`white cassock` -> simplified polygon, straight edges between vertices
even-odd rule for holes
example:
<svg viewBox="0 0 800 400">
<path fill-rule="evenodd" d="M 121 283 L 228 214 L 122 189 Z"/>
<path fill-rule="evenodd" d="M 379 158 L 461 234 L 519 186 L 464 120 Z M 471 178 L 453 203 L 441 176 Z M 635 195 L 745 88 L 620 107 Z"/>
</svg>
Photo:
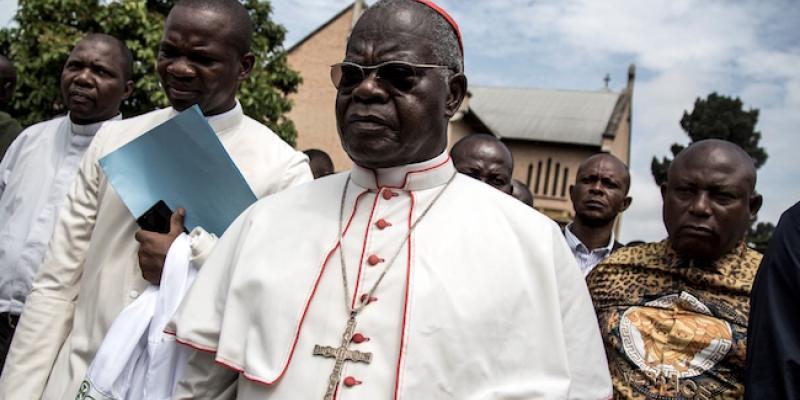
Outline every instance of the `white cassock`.
<svg viewBox="0 0 800 400">
<path fill-rule="evenodd" d="M 98 131 L 105 121 L 86 125 L 80 125 L 72 122 L 68 115 L 33 125 L 22 132 L 10 146 L 0 165 L 0 311 L 20 315 L 32 283 L 44 256 L 57 219 L 58 213 L 74 180 L 82 157 Z M 121 120 L 121 114 L 111 119 Z"/>
<path fill-rule="evenodd" d="M 28 298 L 13 340 L 0 383 L 0 399 L 74 399 L 88 367 L 108 330 L 118 314 L 144 291 L 148 284 L 142 277 L 138 262 L 138 244 L 134 238 L 135 232 L 139 229 L 133 217 L 108 182 L 99 165 L 99 159 L 177 114 L 174 109 L 168 108 L 125 120 L 105 124 L 85 154 L 77 176 L 61 212 L 47 254 Z M 234 110 L 209 118 L 209 122 L 254 193 L 259 198 L 312 179 L 305 155 L 294 150 L 263 125 L 245 116 L 238 102 Z M 201 264 L 214 242 L 205 235 L 198 235 L 192 243 L 193 261 Z"/>
<path fill-rule="evenodd" d="M 556 224 L 515 199 L 459 173 L 403 245 L 408 229 L 456 172 L 446 153 L 429 162 L 376 171 L 354 167 L 342 213 L 347 229 L 343 242 L 352 305 L 361 301 L 399 248 L 399 255 L 374 293 L 374 299 L 357 317 L 356 333 L 369 340 L 350 344 L 348 349 L 372 353 L 371 363 L 345 362 L 342 377 L 357 385 L 338 384 L 336 399 L 606 399 L 611 397 L 611 383 L 597 322 L 584 280 Z M 348 318 L 339 252 L 337 246 L 341 194 L 349 173 L 342 173 L 292 189 L 256 203 L 229 228 L 209 258 L 167 330 L 177 335 L 177 340 L 199 350 L 192 355 L 174 399 L 323 399 L 335 360 L 313 355 L 315 345 L 339 347 Z"/>
</svg>

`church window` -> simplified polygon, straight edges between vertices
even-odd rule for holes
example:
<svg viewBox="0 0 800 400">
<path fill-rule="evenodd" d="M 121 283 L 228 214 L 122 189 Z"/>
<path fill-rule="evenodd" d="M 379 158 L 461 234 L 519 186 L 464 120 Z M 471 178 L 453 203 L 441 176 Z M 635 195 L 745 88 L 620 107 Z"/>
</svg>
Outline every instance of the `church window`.
<svg viewBox="0 0 800 400">
<path fill-rule="evenodd" d="M 561 197 L 566 197 L 566 192 L 568 184 L 569 171 L 568 167 L 564 169 L 563 181 L 561 191 Z"/>
<path fill-rule="evenodd" d="M 554 177 L 553 182 L 552 193 L 551 193 L 554 198 L 557 195 L 559 179 L 560 171 L 560 162 L 557 162 L 555 166 Z"/>
<path fill-rule="evenodd" d="M 531 183 L 533 167 L 533 163 L 530 163 L 528 167 L 526 183 L 526 186 L 530 187 Z"/>
<path fill-rule="evenodd" d="M 551 173 L 552 159 L 548 157 L 544 180 L 543 194 L 546 195 L 549 191 L 549 185 Z"/>
<path fill-rule="evenodd" d="M 535 185 L 535 193 L 538 194 L 540 193 L 540 183 L 542 171 L 543 163 L 541 160 L 538 163 L 536 178 Z"/>
</svg>

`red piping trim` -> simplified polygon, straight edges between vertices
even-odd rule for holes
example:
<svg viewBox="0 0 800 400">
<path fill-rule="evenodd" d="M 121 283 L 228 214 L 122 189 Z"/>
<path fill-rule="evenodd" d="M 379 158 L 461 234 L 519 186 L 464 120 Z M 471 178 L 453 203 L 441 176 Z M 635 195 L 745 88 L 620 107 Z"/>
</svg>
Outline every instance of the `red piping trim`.
<svg viewBox="0 0 800 400">
<path fill-rule="evenodd" d="M 337 239 L 336 245 L 328 253 L 322 265 L 315 281 L 313 289 L 306 302 L 303 313 L 297 327 L 289 356 L 282 370 L 274 380 L 270 381 L 262 379 L 247 373 L 240 367 L 229 361 L 222 359 L 217 356 L 215 358 L 215 362 L 221 365 L 239 373 L 248 380 L 268 387 L 273 385 L 283 377 L 291 362 L 299 339 L 300 332 L 309 308 L 328 263 L 335 251 L 339 248 L 340 244 Z M 216 354 L 218 349 L 212 348 L 192 343 L 188 341 L 176 338 L 177 342 L 197 350 L 209 353 Z M 364 191 L 357 196 L 353 210 L 342 235 L 348 231 L 354 217 L 359 202 L 368 191 Z"/>
<path fill-rule="evenodd" d="M 307 301 L 301 318 L 298 324 L 290 353 L 285 365 L 279 375 L 272 382 L 258 380 L 254 377 L 250 378 L 247 373 L 242 373 L 245 377 L 256 382 L 265 384 L 269 386 L 280 380 L 287 370 L 292 360 L 299 338 L 300 332 L 309 308 L 325 270 L 332 255 L 340 245 L 337 239 L 337 242 L 333 249 L 328 253 L 321 267 L 312 291 Z M 360 194 L 357 197 L 350 217 L 342 235 L 345 235 L 350 226 L 355 214 L 355 212 L 361 199 L 369 191 L 365 191 Z"/>
<path fill-rule="evenodd" d="M 406 172 L 404 177 L 403 182 L 400 186 L 381 186 L 378 175 L 376 170 L 371 170 L 375 178 L 376 186 L 380 189 L 384 188 L 399 189 L 405 188 L 410 174 L 414 174 L 427 172 L 436 169 L 445 165 L 451 160 L 449 154 L 446 159 L 442 162 L 433 166 L 425 168 L 425 169 Z"/>
<path fill-rule="evenodd" d="M 242 368 L 231 362 L 216 356 L 215 359 L 215 363 L 240 374 L 246 378 L 246 379 L 263 385 L 270 386 L 276 382 L 277 380 L 270 382 L 251 375 L 245 372 Z M 200 345 L 184 340 L 176 338 L 176 341 L 182 345 L 186 346 L 198 351 L 216 355 L 217 350 L 212 348 Z"/>
<path fill-rule="evenodd" d="M 346 225 L 342 234 L 343 238 L 345 236 L 349 229 L 356 212 L 358 206 L 363 196 L 370 192 L 368 191 L 370 190 L 365 190 L 357 196 L 353 209 Z M 338 242 L 337 245 L 339 244 Z"/>
<path fill-rule="evenodd" d="M 355 307 L 356 300 L 361 281 L 364 257 L 366 252 L 367 242 L 369 236 L 370 228 L 379 197 L 379 192 L 376 192 L 375 199 L 374 199 L 372 208 L 366 227 L 363 240 L 362 247 L 362 252 L 360 258 L 357 277 L 356 278 L 354 292 L 352 296 L 352 301 L 351 308 Z M 354 215 L 357 207 L 354 205 L 353 215 Z M 349 222 L 348 225 L 349 228 Z"/>
<path fill-rule="evenodd" d="M 409 192 L 411 203 L 408 220 L 409 236 L 407 244 L 407 265 L 404 301 L 403 317 L 401 327 L 400 345 L 396 369 L 394 399 L 397 400 L 399 394 L 400 378 L 403 356 L 406 343 L 405 336 L 407 329 L 410 279 L 412 260 L 412 251 L 411 234 L 410 230 L 412 225 L 413 213 L 415 202 L 415 197 L 413 192 Z"/>
</svg>

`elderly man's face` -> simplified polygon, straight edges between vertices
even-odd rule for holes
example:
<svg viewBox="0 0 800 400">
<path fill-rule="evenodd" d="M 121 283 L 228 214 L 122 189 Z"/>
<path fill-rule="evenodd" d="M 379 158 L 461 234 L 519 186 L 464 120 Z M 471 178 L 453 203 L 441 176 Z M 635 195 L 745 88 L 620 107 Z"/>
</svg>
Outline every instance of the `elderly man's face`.
<svg viewBox="0 0 800 400">
<path fill-rule="evenodd" d="M 230 110 L 235 104 L 235 95 L 240 81 L 247 77 L 253 65 L 252 54 L 240 55 L 231 43 L 233 35 L 230 25 L 230 18 L 214 10 L 195 9 L 188 7 L 176 6 L 171 11 L 166 21 L 157 59 L 157 69 L 162 86 L 172 106 L 180 111 L 197 104 L 205 115 L 216 115 Z"/>
<path fill-rule="evenodd" d="M 123 57 L 118 48 L 102 40 L 87 38 L 80 41 L 72 50 L 62 70 L 60 87 L 66 108 L 70 111 L 70 117 L 75 123 L 86 124 L 104 121 L 118 114 L 121 103 L 132 93 L 132 82 L 126 80 L 124 74 Z"/>
<path fill-rule="evenodd" d="M 435 157 L 445 150 L 447 123 L 460 104 L 464 93 L 453 93 L 453 86 L 448 78 L 450 73 L 443 69 L 418 69 L 416 75 L 405 81 L 403 85 L 394 85 L 391 80 L 380 78 L 381 71 L 370 70 L 363 80 L 354 85 L 340 86 L 337 92 L 336 111 L 338 128 L 343 147 L 353 161 L 362 166 L 372 168 L 383 168 L 422 161 Z M 389 61 L 402 61 L 419 64 L 437 64 L 432 49 L 431 35 L 426 25 L 418 21 L 410 10 L 402 10 L 383 16 L 370 14 L 369 19 L 360 21 L 349 39 L 345 61 L 365 66 L 373 66 Z M 462 88 L 455 86 L 456 92 L 462 89 L 466 92 L 466 83 L 464 79 Z"/>
<path fill-rule="evenodd" d="M 721 150 L 696 151 L 673 164 L 668 182 L 662 188 L 664 203 L 663 213 L 664 221 L 672 246 L 680 256 L 692 259 L 714 260 L 724 255 L 734 248 L 738 242 L 742 240 L 752 218 L 756 214 L 761 204 L 760 196 L 755 196 L 751 188 L 753 182 L 741 160 Z"/>
</svg>

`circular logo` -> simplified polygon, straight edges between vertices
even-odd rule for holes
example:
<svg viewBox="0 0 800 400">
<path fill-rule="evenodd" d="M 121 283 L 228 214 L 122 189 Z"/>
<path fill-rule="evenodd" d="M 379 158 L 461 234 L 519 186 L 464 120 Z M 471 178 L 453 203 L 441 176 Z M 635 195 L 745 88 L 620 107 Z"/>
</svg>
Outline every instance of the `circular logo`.
<svg viewBox="0 0 800 400">
<path fill-rule="evenodd" d="M 629 359 L 642 370 L 657 375 L 676 376 L 680 378 L 689 378 L 697 376 L 712 368 L 725 357 L 732 346 L 732 329 L 727 322 L 714 317 L 709 308 L 692 295 L 682 291 L 680 295 L 676 294 L 665 296 L 640 306 L 629 308 L 622 316 L 619 327 L 623 350 Z"/>
</svg>

